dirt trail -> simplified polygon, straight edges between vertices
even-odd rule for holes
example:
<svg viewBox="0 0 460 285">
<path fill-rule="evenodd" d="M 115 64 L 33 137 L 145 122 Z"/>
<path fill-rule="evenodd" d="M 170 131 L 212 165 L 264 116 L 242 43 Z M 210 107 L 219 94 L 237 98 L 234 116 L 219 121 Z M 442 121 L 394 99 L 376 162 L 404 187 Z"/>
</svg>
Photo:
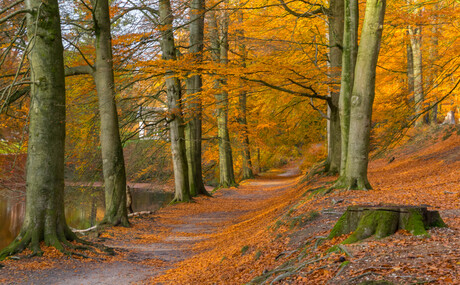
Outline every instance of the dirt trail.
<svg viewBox="0 0 460 285">
<path fill-rule="evenodd" d="M 179 262 L 191 257 L 199 252 L 190 250 L 197 242 L 207 240 L 210 234 L 218 233 L 235 224 L 241 222 L 250 217 L 251 212 L 260 211 L 262 207 L 267 206 L 263 202 L 269 199 L 278 198 L 294 185 L 300 172 L 297 166 L 292 166 L 283 170 L 266 173 L 257 179 L 252 180 L 237 188 L 221 189 L 211 198 L 199 198 L 197 203 L 187 204 L 179 204 L 162 209 L 153 215 L 132 220 L 133 227 L 129 229 L 116 228 L 103 235 L 100 240 L 105 244 L 116 249 L 119 254 L 115 261 L 82 261 L 63 257 L 51 264 L 46 265 L 50 260 L 42 257 L 25 260 L 14 263 L 8 263 L 6 267 L 0 270 L 0 284 L 121 284 L 138 283 L 159 275 Z M 37 268 L 48 267 L 44 269 L 31 269 L 31 264 Z"/>
</svg>

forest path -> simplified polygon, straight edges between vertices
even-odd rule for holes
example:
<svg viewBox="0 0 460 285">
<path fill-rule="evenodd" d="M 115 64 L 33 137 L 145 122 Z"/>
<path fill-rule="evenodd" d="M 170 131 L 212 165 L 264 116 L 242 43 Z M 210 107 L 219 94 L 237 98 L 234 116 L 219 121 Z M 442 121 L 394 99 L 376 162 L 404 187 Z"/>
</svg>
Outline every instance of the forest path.
<svg viewBox="0 0 460 285">
<path fill-rule="evenodd" d="M 0 284 L 109 284 L 150 283 L 149 279 L 162 274 L 167 270 L 174 267 L 179 262 L 192 257 L 201 252 L 212 249 L 202 245 L 199 249 L 194 248 L 200 242 L 208 240 L 210 236 L 223 232 L 233 225 L 249 219 L 257 212 L 264 211 L 264 207 L 268 207 L 273 199 L 283 199 L 283 195 L 297 183 L 300 173 L 298 164 L 292 164 L 281 170 L 273 170 L 263 174 L 257 178 L 245 182 L 237 188 L 220 189 L 211 197 L 198 197 L 195 203 L 179 204 L 166 207 L 151 215 L 132 219 L 132 228 L 112 228 L 102 234 L 99 238 L 105 245 L 115 248 L 119 255 L 104 261 L 93 261 L 63 258 L 53 259 L 42 257 L 16 262 L 21 264 L 18 268 L 14 268 L 14 262 L 0 271 Z"/>
</svg>

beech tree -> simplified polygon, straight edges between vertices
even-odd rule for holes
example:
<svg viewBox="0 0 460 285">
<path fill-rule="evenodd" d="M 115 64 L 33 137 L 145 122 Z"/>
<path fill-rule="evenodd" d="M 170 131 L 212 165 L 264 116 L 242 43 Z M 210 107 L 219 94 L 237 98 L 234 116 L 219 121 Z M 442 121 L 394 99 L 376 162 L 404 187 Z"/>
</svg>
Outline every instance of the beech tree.
<svg viewBox="0 0 460 285">
<path fill-rule="evenodd" d="M 219 155 L 219 162 L 220 178 L 219 187 L 228 187 L 237 185 L 234 174 L 232 151 L 228 127 L 228 109 L 229 105 L 228 96 L 228 92 L 223 88 L 226 84 L 226 79 L 222 77 L 216 80 L 215 89 L 219 90 L 215 95 L 216 101 L 218 133 Z M 213 60 L 223 65 L 228 65 L 228 51 L 229 49 L 228 38 L 229 16 L 228 11 L 223 11 L 220 18 L 220 28 L 218 22 L 218 18 L 214 10 L 210 14 L 210 32 L 212 55 Z M 228 1 L 223 2 L 228 6 Z"/>
<path fill-rule="evenodd" d="M 129 226 L 126 204 L 126 176 L 123 149 L 120 137 L 117 110 L 115 98 L 115 89 L 113 69 L 113 64 L 109 7 L 109 0 L 92 0 L 94 28 L 96 37 L 96 55 L 94 76 L 99 102 L 99 110 L 101 122 L 101 128 L 100 139 L 101 143 L 106 207 L 105 211 L 105 215 L 101 223 L 107 223 L 113 225 L 118 225 Z"/>
<path fill-rule="evenodd" d="M 343 178 L 345 174 L 348 151 L 350 119 L 350 108 L 353 83 L 354 81 L 358 42 L 359 9 L 357 0 L 345 0 L 344 3 L 345 7 L 344 12 L 344 24 L 343 47 L 342 60 L 341 83 L 339 102 L 340 125 L 341 135 L 341 152 L 340 175 Z"/>
<path fill-rule="evenodd" d="M 175 185 L 175 193 L 174 202 L 188 202 L 191 198 L 189 188 L 189 179 L 185 140 L 185 125 L 183 117 L 183 112 L 182 91 L 180 81 L 174 71 L 170 70 L 165 73 L 167 100 L 169 112 L 169 127 Z M 160 0 L 159 13 L 160 20 L 161 40 L 162 60 L 177 60 L 175 42 L 174 44 L 173 23 L 173 18 L 170 1 L 168 0 Z"/>
<path fill-rule="evenodd" d="M 410 54 L 407 55 L 411 57 L 410 60 L 412 69 L 411 74 L 413 77 L 413 93 L 415 105 L 415 115 L 418 116 L 415 125 L 420 127 L 423 123 L 423 116 L 419 115 L 423 112 L 424 97 L 423 78 L 422 53 L 422 26 L 418 24 L 408 26 L 408 31 L 410 46 Z M 419 14 L 421 7 L 415 8 L 413 13 L 415 16 Z M 407 1 L 410 3 L 411 1 Z"/>
<path fill-rule="evenodd" d="M 186 131 L 187 155 L 189 176 L 190 192 L 191 196 L 204 195 L 209 195 L 204 186 L 202 170 L 202 147 L 201 143 L 202 139 L 202 102 L 199 94 L 202 90 L 202 77 L 199 73 L 191 76 L 187 79 L 188 107 L 190 114 L 190 118 L 187 124 Z M 190 4 L 190 22 L 189 26 L 190 40 L 190 52 L 193 56 L 195 63 L 199 63 L 203 61 L 204 33 L 205 0 L 192 0 Z"/>
<path fill-rule="evenodd" d="M 328 20 L 329 62 L 330 70 L 328 74 L 331 82 L 330 87 L 330 92 L 328 100 L 328 128 L 327 132 L 328 144 L 328 153 L 325 170 L 331 174 L 339 173 L 341 162 L 341 129 L 339 111 L 339 102 L 340 90 L 338 87 L 338 79 L 340 76 L 340 69 L 342 65 L 342 52 L 341 48 L 343 40 L 344 12 L 344 0 L 331 0 L 328 7 L 314 4 L 320 7 L 308 12 L 299 12 L 295 11 L 288 6 L 284 0 L 278 0 L 286 11 L 297 17 L 310 18 L 321 14 L 326 15 Z"/>
<path fill-rule="evenodd" d="M 358 189 L 371 189 L 371 185 L 368 181 L 367 174 L 370 132 L 371 128 L 372 109 L 375 93 L 375 85 L 376 69 L 383 27 L 383 23 L 386 5 L 386 0 L 367 0 L 362 32 L 357 55 L 350 106 L 349 110 L 345 109 L 342 112 L 349 112 L 350 116 L 349 137 L 346 165 L 343 178 L 339 179 L 335 186 L 339 188 Z M 352 31 L 355 24 L 347 25 L 348 30 L 346 33 L 352 35 Z M 351 43 L 347 34 L 347 46 Z"/>
<path fill-rule="evenodd" d="M 250 148 L 249 133 L 247 118 L 247 92 L 242 90 L 239 94 L 239 114 L 238 121 L 240 125 L 241 131 L 242 156 L 242 179 L 250 179 L 255 177 L 253 172 Z M 246 57 L 247 55 L 246 46 L 244 42 L 244 30 L 238 30 L 238 39 L 237 37 L 238 45 L 238 50 L 242 67 L 245 68 L 246 66 Z M 243 13 L 240 9 L 238 12 L 238 22 L 241 26 L 243 23 Z"/>
<path fill-rule="evenodd" d="M 111 25 L 108 0 L 91 0 L 91 7 L 87 6 L 93 16 L 92 29 L 95 33 L 95 62 L 92 66 L 87 59 L 87 65 L 71 67 L 65 70 L 66 76 L 70 76 L 84 74 L 91 74 L 95 82 L 98 99 L 100 120 L 100 136 L 105 197 L 105 214 L 101 224 L 120 225 L 125 226 L 129 225 L 126 206 L 126 174 L 122 143 L 121 142 L 116 101 L 116 91 L 115 87 L 112 48 Z"/>
<path fill-rule="evenodd" d="M 28 55 L 31 73 L 31 96 L 27 167 L 27 175 L 26 210 L 25 219 L 20 233 L 14 241 L 0 253 L 0 260 L 21 251 L 29 247 L 35 255 L 41 254 L 40 242 L 44 241 L 46 245 L 55 247 L 61 251 L 65 251 L 64 245 L 69 245 L 68 241 L 77 240 L 76 236 L 66 224 L 64 209 L 64 154 L 65 132 L 65 81 L 63 55 L 58 1 L 54 0 L 45 1 L 37 0 L 26 0 L 27 16 L 27 34 L 29 45 Z"/>
</svg>

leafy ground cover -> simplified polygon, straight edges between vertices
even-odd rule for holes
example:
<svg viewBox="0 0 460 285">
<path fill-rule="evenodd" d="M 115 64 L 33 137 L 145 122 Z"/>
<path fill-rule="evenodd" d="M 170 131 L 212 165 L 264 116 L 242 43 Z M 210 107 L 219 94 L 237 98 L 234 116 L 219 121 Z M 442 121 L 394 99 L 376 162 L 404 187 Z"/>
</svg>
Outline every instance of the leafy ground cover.
<svg viewBox="0 0 460 285">
<path fill-rule="evenodd" d="M 111 257 L 101 253 L 90 253 L 93 259 L 70 258 L 47 248 L 44 257 L 5 261 L 0 272 L 0 284 L 28 283 L 40 284 L 71 283 L 125 284 L 131 282 L 139 284 L 358 284 L 372 280 L 385 280 L 394 284 L 460 284 L 460 258 L 460 136 L 457 128 L 446 128 L 439 131 L 416 137 L 403 146 L 371 162 L 369 177 L 374 189 L 370 191 L 335 191 L 325 195 L 326 189 L 334 182 L 334 177 L 315 176 L 306 182 L 298 173 L 294 163 L 282 170 L 273 170 L 256 179 L 245 182 L 239 188 L 221 189 L 211 198 L 199 198 L 193 203 L 175 205 L 164 208 L 152 215 L 132 219 L 132 228 L 112 228 L 99 233 L 93 240 L 114 247 L 117 254 Z M 325 238 L 346 207 L 357 204 L 375 205 L 382 204 L 428 205 L 430 209 L 438 210 L 449 228 L 430 228 L 428 237 L 417 237 L 403 231 L 382 239 L 371 238 L 355 244 L 341 245 L 347 235 L 329 240 Z"/>
</svg>

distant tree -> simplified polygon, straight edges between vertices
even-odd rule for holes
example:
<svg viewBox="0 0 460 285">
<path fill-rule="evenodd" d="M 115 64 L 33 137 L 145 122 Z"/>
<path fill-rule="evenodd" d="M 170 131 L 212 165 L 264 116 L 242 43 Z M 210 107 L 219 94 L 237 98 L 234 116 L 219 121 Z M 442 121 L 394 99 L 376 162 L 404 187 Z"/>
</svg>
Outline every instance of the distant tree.
<svg viewBox="0 0 460 285">
<path fill-rule="evenodd" d="M 313 5 L 317 8 L 307 12 L 299 12 L 295 11 L 288 6 L 284 0 L 278 0 L 286 11 L 297 17 L 306 18 L 311 18 L 320 14 L 327 16 L 328 24 L 328 30 L 329 64 L 330 70 L 328 74 L 331 82 L 329 90 L 330 90 L 328 105 L 328 125 L 327 129 L 328 149 L 328 155 L 326 161 L 326 173 L 335 174 L 339 172 L 341 165 L 341 130 L 339 110 L 339 101 L 340 91 L 337 82 L 340 75 L 340 69 L 342 65 L 342 51 L 341 47 L 343 42 L 344 12 L 344 1 L 340 0 L 331 0 L 328 7 L 320 5 Z"/>
<path fill-rule="evenodd" d="M 254 178 L 254 173 L 253 173 L 250 147 L 248 123 L 247 120 L 247 92 L 242 90 L 239 94 L 239 112 L 238 121 L 240 125 L 241 131 L 242 156 L 243 163 L 242 164 L 242 179 L 249 179 Z M 241 65 L 244 69 L 246 66 L 246 61 L 247 53 L 246 46 L 244 42 L 244 30 L 237 30 L 238 36 L 238 51 L 240 58 Z M 243 26 L 243 13 L 241 9 L 238 13 L 238 23 Z"/>
<path fill-rule="evenodd" d="M 203 80 L 200 74 L 190 76 L 187 80 L 187 92 L 189 95 L 187 107 L 190 113 L 190 118 L 186 128 L 186 137 L 188 166 L 189 176 L 190 192 L 191 196 L 204 195 L 209 195 L 204 186 L 203 180 L 202 165 L 202 104 L 200 94 L 202 90 Z M 205 0 L 192 0 L 190 4 L 190 21 L 189 25 L 190 41 L 190 52 L 193 56 L 194 61 L 198 63 L 202 62 L 203 57 L 204 39 L 204 28 L 205 4 Z"/>
<path fill-rule="evenodd" d="M 421 126 L 423 123 L 423 116 L 421 116 L 423 109 L 424 100 L 423 75 L 422 50 L 422 25 L 418 24 L 409 25 L 408 30 L 409 39 L 410 43 L 410 50 L 411 52 L 407 55 L 413 58 L 407 60 L 411 62 L 412 71 L 411 74 L 413 77 L 413 93 L 415 105 L 415 113 L 418 117 L 415 124 L 417 126 Z M 419 4 L 415 8 L 413 13 L 416 18 L 420 14 L 421 8 Z M 410 3 L 411 1 L 407 1 Z"/>
<path fill-rule="evenodd" d="M 228 109 L 229 107 L 228 92 L 222 88 L 227 84 L 226 78 L 222 77 L 216 80 L 215 89 L 219 91 L 215 94 L 217 114 L 219 152 L 219 162 L 220 178 L 219 187 L 228 187 L 237 185 L 234 174 L 232 149 L 228 127 Z M 210 32 L 212 55 L 214 61 L 223 65 L 227 65 L 228 61 L 229 41 L 228 43 L 229 12 L 225 10 L 218 17 L 215 11 L 210 11 Z M 227 8 L 228 6 L 228 1 L 223 1 Z"/>
<path fill-rule="evenodd" d="M 174 173 L 175 185 L 175 193 L 174 202 L 188 202 L 191 198 L 189 187 L 189 179 L 185 140 L 185 124 L 183 118 L 183 107 L 181 83 L 174 71 L 170 70 L 165 72 L 166 89 L 169 114 L 169 126 Z M 170 1 L 168 0 L 160 0 L 159 13 L 160 20 L 161 40 L 162 59 L 167 60 L 177 60 L 175 42 L 174 44 L 173 23 L 173 18 Z"/>
</svg>

